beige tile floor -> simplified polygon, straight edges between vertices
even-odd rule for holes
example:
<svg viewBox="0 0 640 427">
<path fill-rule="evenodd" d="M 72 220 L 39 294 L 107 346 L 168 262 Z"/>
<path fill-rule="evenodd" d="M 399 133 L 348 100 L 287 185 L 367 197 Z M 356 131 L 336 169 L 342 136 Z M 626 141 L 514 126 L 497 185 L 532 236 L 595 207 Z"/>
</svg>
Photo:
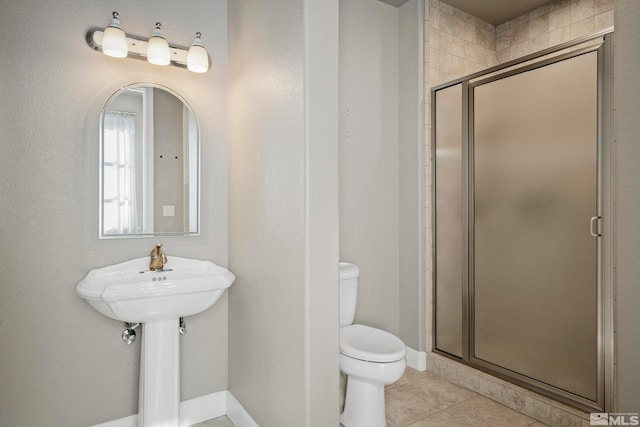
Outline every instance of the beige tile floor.
<svg viewBox="0 0 640 427">
<path fill-rule="evenodd" d="M 389 427 L 515 427 L 523 426 L 542 427 L 546 425 L 465 388 L 458 386 L 427 372 L 421 372 L 408 368 L 403 377 L 396 383 L 385 388 L 386 412 Z"/>
<path fill-rule="evenodd" d="M 221 416 L 216 418 L 190 426 L 191 427 L 234 427 L 233 423 L 225 416 Z"/>
<path fill-rule="evenodd" d="M 451 383 L 430 373 L 417 371 L 408 367 L 403 377 L 397 382 L 385 388 L 386 410 L 388 427 L 542 427 L 546 425 L 513 410 L 470 390 Z M 198 424 L 190 427 L 234 427 L 228 417 L 224 416 Z"/>
</svg>

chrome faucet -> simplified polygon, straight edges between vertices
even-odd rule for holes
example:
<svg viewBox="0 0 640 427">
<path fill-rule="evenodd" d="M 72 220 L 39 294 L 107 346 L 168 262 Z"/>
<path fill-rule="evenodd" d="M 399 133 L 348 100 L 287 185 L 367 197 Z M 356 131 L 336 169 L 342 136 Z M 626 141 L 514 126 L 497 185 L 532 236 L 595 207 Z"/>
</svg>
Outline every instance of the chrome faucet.
<svg viewBox="0 0 640 427">
<path fill-rule="evenodd" d="M 164 269 L 164 265 L 168 262 L 167 256 L 163 253 L 162 248 L 162 244 L 158 243 L 160 244 L 156 244 L 155 248 L 151 251 L 150 256 L 151 257 L 149 266 L 150 270 L 157 271 L 161 271 Z"/>
</svg>

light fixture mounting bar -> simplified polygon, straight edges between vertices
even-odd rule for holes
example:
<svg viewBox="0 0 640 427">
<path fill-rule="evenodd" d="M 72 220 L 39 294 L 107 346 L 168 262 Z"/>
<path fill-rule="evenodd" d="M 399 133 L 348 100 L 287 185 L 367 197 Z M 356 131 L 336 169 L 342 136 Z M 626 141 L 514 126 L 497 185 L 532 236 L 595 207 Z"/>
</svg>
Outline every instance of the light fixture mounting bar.
<svg viewBox="0 0 640 427">
<path fill-rule="evenodd" d="M 148 43 L 147 39 L 134 35 L 126 34 L 126 36 L 128 47 L 128 56 L 136 59 L 147 60 L 147 49 Z M 169 43 L 170 57 L 170 65 L 172 65 L 183 68 L 187 68 L 187 57 L 189 48 L 175 45 Z M 86 33 L 86 43 L 94 50 L 102 52 L 102 39 L 104 34 L 104 30 L 100 28 L 93 28 Z"/>
</svg>

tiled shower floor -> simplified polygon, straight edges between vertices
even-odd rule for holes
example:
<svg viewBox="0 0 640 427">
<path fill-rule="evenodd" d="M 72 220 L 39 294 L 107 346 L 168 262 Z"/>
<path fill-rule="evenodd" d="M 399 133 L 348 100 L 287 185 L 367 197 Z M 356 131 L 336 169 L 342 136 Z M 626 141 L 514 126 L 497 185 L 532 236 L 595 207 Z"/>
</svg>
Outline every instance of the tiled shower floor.
<svg viewBox="0 0 640 427">
<path fill-rule="evenodd" d="M 451 383 L 428 372 L 420 372 L 408 367 L 403 377 L 396 383 L 385 388 L 387 422 L 389 427 L 496 427 L 500 426 L 511 427 L 542 427 L 546 425 L 539 422 L 470 390 Z"/>
</svg>

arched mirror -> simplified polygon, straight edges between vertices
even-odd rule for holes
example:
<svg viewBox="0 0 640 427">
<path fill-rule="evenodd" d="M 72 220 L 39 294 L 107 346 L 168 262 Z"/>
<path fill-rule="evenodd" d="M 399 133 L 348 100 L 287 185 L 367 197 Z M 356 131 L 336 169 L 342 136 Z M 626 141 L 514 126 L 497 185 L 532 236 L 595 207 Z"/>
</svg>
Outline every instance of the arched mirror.
<svg viewBox="0 0 640 427">
<path fill-rule="evenodd" d="M 199 128 L 193 111 L 181 96 L 167 87 L 148 83 L 136 83 L 122 88 L 110 96 L 102 110 L 100 120 L 100 238 L 169 235 L 198 235 L 199 229 Z"/>
</svg>

